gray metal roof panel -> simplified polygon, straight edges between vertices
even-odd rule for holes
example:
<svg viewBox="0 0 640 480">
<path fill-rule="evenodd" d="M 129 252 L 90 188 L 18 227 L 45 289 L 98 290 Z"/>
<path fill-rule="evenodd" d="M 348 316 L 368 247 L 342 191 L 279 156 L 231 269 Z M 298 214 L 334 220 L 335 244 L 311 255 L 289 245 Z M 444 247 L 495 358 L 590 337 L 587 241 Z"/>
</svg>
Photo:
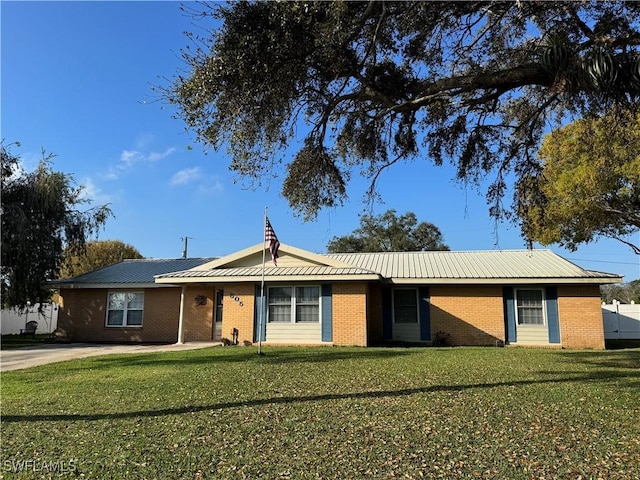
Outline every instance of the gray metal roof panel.
<svg viewBox="0 0 640 480">
<path fill-rule="evenodd" d="M 191 258 L 181 259 L 128 259 L 116 264 L 99 269 L 76 277 L 57 280 L 51 283 L 60 286 L 82 284 L 135 284 L 146 283 L 153 284 L 155 280 L 155 276 L 166 273 L 190 269 L 214 260 L 214 258 Z"/>
</svg>

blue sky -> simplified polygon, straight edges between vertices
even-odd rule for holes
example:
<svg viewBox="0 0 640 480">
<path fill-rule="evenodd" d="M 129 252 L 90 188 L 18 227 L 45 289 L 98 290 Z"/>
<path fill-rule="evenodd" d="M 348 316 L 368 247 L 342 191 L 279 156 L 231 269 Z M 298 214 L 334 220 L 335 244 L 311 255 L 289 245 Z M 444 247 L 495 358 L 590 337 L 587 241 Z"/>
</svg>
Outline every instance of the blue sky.
<svg viewBox="0 0 640 480">
<path fill-rule="evenodd" d="M 359 215 L 367 206 L 362 199 L 368 183 L 357 177 L 351 182 L 348 201 L 343 207 L 322 211 L 315 222 L 305 222 L 296 216 L 280 193 L 281 178 L 271 179 L 255 190 L 234 180 L 226 153 L 205 150 L 152 89 L 154 85 L 165 86 L 184 67 L 179 51 L 189 43 L 182 32 L 202 29 L 180 11 L 180 4 L 173 2 L 1 2 L 1 137 L 6 144 L 18 141 L 21 147 L 11 146 L 11 152 L 21 157 L 27 170 L 36 167 L 43 149 L 55 155 L 53 169 L 71 174 L 95 203 L 109 203 L 114 213 L 98 239 L 119 239 L 136 247 L 145 257 L 176 258 L 182 254 L 182 237 L 189 237 L 189 256 L 222 256 L 262 241 L 264 207 L 281 242 L 322 254 L 331 238 L 348 234 L 359 226 Z M 379 183 L 384 203 L 375 204 L 373 214 L 395 209 L 400 214 L 413 211 L 420 221 L 436 223 L 452 250 L 519 249 L 525 246 L 515 225 L 493 223 L 483 196 L 471 187 L 465 189 L 453 182 L 453 169 L 433 166 L 427 161 L 415 161 L 389 169 Z M 548 247 L 584 268 L 625 275 L 625 280 L 640 278 L 640 259 L 618 241 L 604 239 L 571 252 L 552 246 Z"/>
</svg>

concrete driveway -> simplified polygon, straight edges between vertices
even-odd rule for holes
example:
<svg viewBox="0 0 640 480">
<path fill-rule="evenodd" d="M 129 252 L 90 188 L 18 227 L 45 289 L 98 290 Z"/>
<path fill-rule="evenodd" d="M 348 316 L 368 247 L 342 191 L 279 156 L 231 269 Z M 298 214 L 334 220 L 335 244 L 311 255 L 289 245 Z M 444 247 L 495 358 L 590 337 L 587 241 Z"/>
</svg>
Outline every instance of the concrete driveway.
<svg viewBox="0 0 640 480">
<path fill-rule="evenodd" d="M 186 350 L 204 348 L 221 344 L 212 342 L 189 342 L 180 345 L 176 344 L 162 345 L 113 345 L 76 343 L 70 344 L 46 344 L 39 346 L 4 350 L 0 350 L 0 368 L 2 372 L 27 368 L 46 364 L 93 356 L 124 353 L 145 353 Z"/>
</svg>

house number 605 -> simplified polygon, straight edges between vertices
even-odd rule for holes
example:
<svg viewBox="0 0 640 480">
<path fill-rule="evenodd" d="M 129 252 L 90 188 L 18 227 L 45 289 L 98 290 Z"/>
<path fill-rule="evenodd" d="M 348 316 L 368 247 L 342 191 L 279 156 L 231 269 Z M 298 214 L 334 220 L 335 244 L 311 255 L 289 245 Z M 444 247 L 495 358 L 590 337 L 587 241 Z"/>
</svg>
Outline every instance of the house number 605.
<svg viewBox="0 0 640 480">
<path fill-rule="evenodd" d="M 243 301 L 234 293 L 230 293 L 229 296 L 232 299 L 236 302 L 239 303 L 240 306 L 243 306 Z"/>
</svg>

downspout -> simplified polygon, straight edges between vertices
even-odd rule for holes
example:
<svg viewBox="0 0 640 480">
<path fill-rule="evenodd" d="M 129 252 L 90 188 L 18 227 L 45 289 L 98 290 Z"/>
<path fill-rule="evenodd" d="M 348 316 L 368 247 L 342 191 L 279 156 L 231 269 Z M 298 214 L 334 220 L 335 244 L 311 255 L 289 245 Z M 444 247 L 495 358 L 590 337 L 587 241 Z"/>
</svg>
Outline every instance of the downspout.
<svg viewBox="0 0 640 480">
<path fill-rule="evenodd" d="M 178 338 L 177 343 L 179 345 L 184 344 L 184 310 L 185 310 L 184 306 L 186 291 L 186 285 L 181 288 L 180 304 L 179 313 Z"/>
</svg>

